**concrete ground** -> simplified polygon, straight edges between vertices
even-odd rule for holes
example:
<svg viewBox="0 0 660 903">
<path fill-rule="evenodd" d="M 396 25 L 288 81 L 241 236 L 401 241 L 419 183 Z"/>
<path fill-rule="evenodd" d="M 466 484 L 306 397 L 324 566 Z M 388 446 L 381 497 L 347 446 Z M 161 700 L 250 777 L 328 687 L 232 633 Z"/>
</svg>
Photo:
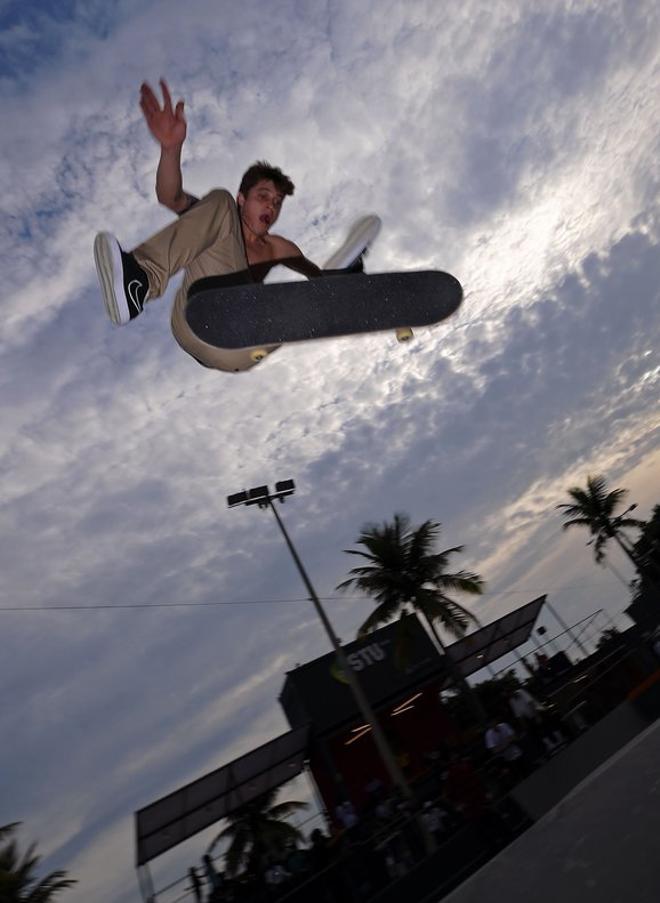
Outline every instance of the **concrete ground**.
<svg viewBox="0 0 660 903">
<path fill-rule="evenodd" d="M 660 903 L 660 722 L 656 722 L 615 754 L 576 787 L 523 835 L 443 899 L 443 903 L 597 903 Z"/>
</svg>

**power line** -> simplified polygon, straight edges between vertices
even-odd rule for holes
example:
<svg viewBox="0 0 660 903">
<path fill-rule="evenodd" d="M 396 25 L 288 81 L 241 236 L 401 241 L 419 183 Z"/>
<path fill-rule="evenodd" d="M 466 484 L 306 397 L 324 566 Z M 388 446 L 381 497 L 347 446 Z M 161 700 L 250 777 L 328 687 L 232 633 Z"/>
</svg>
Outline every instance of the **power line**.
<svg viewBox="0 0 660 903">
<path fill-rule="evenodd" d="M 32 605 L 20 606 L 0 606 L 0 611 L 20 612 L 25 611 L 63 611 L 141 609 L 180 608 L 255 605 L 269 605 L 299 603 L 308 603 L 309 599 L 281 599 L 279 600 L 254 600 L 232 601 L 198 602 L 131 603 L 109 603 L 70 605 L 52 605 L 36 606 Z"/>
<path fill-rule="evenodd" d="M 132 603 L 112 603 L 14 606 L 0 606 L 0 612 L 119 610 L 178 608 L 200 608 L 207 607 L 264 605 L 309 604 L 309 598 L 291 598 L 286 599 L 237 600 L 223 601 Z M 560 593 L 586 588 L 601 588 L 606 584 L 587 581 L 560 587 L 538 587 L 516 588 L 502 591 L 484 592 L 479 598 L 525 594 L 539 593 Z M 329 602 L 338 601 L 373 601 L 367 596 L 353 596 L 340 595 L 336 596 L 322 596 L 323 601 Z"/>
</svg>

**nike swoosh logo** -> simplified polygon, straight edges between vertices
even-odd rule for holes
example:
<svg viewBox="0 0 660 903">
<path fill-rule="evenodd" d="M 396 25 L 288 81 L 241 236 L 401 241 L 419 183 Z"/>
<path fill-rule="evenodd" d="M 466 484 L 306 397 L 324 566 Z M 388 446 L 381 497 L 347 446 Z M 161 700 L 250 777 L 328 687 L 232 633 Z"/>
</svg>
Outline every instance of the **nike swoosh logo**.
<svg viewBox="0 0 660 903">
<path fill-rule="evenodd" d="M 138 290 L 143 291 L 142 283 L 138 280 L 132 280 L 127 287 L 127 293 L 130 301 L 133 305 L 138 314 L 143 310 L 143 303 L 138 294 Z"/>
</svg>

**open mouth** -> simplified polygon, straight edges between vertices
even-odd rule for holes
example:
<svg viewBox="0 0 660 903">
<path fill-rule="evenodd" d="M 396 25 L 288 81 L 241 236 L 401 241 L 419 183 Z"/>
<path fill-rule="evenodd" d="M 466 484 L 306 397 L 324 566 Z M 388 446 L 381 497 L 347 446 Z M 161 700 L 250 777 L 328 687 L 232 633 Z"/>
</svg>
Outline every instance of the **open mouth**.
<svg viewBox="0 0 660 903">
<path fill-rule="evenodd" d="M 261 222 L 268 227 L 271 223 L 271 218 L 268 214 L 264 214 L 260 216 L 260 222 Z"/>
</svg>

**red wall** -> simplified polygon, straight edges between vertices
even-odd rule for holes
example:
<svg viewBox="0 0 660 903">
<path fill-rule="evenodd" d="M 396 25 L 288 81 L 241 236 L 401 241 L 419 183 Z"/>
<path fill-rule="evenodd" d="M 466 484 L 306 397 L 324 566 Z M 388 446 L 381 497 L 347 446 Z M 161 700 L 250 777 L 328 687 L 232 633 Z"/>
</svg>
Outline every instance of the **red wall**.
<svg viewBox="0 0 660 903">
<path fill-rule="evenodd" d="M 437 681 L 408 692 L 377 713 L 382 727 L 401 768 L 408 779 L 413 780 L 427 771 L 430 763 L 423 756 L 437 749 L 454 735 L 453 725 L 440 705 L 438 696 L 443 682 Z M 352 729 L 361 725 L 363 721 L 356 721 L 341 732 L 315 741 L 310 761 L 311 770 L 328 812 L 333 817 L 336 805 L 347 795 L 358 810 L 363 806 L 367 799 L 366 785 L 376 777 L 388 788 L 391 782 L 374 743 L 371 731 L 348 745 L 347 741 L 356 736 Z M 413 707 L 394 715 L 392 711 L 417 693 L 422 694 L 409 704 Z M 336 772 L 340 773 L 342 781 L 337 781 Z"/>
</svg>

